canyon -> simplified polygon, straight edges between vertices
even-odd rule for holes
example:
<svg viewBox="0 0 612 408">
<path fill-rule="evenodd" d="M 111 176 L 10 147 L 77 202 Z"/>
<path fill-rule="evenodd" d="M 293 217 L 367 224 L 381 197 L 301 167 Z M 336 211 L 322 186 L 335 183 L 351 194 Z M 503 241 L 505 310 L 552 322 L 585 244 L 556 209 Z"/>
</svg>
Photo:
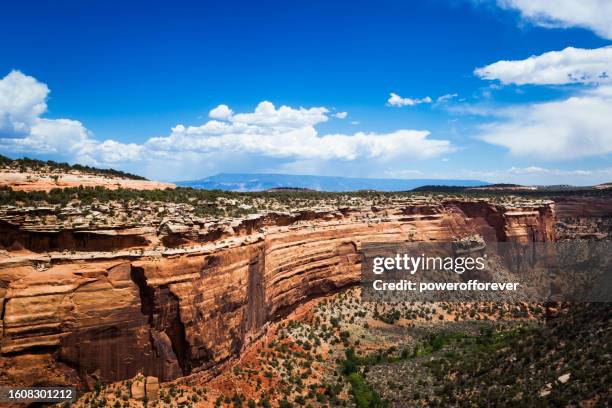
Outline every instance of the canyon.
<svg viewBox="0 0 612 408">
<path fill-rule="evenodd" d="M 90 389 L 95 381 L 111 382 L 131 378 L 140 373 L 167 381 L 187 376 L 209 379 L 220 373 L 224 366 L 265 335 L 271 325 L 311 299 L 347 288 L 360 282 L 361 245 L 372 242 L 443 241 L 478 235 L 489 241 L 515 242 L 552 241 L 558 238 L 559 225 L 578 225 L 577 229 L 560 229 L 568 237 L 591 232 L 612 216 L 612 206 L 606 198 L 576 197 L 549 200 L 522 199 L 509 202 L 461 197 L 406 197 L 386 201 L 383 205 L 352 204 L 335 208 L 302 209 L 291 212 L 265 212 L 232 219 L 207 219 L 159 216 L 145 222 L 134 221 L 109 225 L 61 220 L 56 207 L 7 207 L 0 210 L 0 243 L 4 249 L 0 258 L 0 340 L 0 385 L 73 384 Z"/>
</svg>

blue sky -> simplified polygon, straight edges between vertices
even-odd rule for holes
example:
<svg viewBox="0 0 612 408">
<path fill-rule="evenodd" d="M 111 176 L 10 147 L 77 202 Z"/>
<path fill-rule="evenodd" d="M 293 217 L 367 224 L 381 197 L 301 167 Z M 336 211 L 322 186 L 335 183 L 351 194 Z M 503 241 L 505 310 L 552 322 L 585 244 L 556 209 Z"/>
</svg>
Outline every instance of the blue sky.
<svg viewBox="0 0 612 408">
<path fill-rule="evenodd" d="M 435 0 L 420 2 L 383 1 L 233 2 L 132 2 L 22 1 L 4 5 L 0 20 L 0 120 L 0 154 L 54 159 L 124 169 L 162 180 L 196 179 L 220 172 L 275 172 L 407 178 L 475 178 L 491 181 L 592 184 L 612 180 L 612 136 L 608 133 L 612 103 L 608 73 L 612 76 L 612 7 L 604 0 L 560 0 L 554 8 L 546 0 Z M 211 110 L 222 104 L 229 108 L 210 115 Z"/>
</svg>

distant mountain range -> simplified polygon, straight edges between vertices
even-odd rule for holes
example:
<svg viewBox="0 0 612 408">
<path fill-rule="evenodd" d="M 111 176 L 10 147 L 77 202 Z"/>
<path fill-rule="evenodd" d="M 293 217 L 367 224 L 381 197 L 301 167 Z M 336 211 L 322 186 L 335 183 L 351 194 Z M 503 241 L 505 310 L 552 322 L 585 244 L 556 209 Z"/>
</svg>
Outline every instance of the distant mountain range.
<svg viewBox="0 0 612 408">
<path fill-rule="evenodd" d="M 190 187 L 204 189 L 216 189 L 228 191 L 263 191 L 280 188 L 297 188 L 331 192 L 367 190 L 388 191 L 405 191 L 428 185 L 462 186 L 466 187 L 481 186 L 489 183 L 478 180 L 440 179 L 392 179 L 358 178 L 305 175 L 270 174 L 222 173 L 199 180 L 176 182 L 177 186 Z"/>
</svg>

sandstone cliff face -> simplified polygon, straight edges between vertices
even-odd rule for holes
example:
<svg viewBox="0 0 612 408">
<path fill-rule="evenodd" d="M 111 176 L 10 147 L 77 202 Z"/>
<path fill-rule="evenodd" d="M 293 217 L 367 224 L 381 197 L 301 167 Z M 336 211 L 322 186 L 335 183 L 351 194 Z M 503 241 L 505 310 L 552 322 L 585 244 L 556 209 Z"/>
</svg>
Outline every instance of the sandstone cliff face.
<svg viewBox="0 0 612 408">
<path fill-rule="evenodd" d="M 609 199 L 597 197 L 560 197 L 555 199 L 555 205 L 559 219 L 575 217 L 573 218 L 588 217 L 612 217 L 612 203 Z"/>
<path fill-rule="evenodd" d="M 67 383 L 78 377 L 84 386 L 93 374 L 106 381 L 130 378 L 139 373 L 158 377 L 163 381 L 198 372 L 212 372 L 224 362 L 239 355 L 244 348 L 263 334 L 270 322 L 286 314 L 305 300 L 357 283 L 360 275 L 360 252 L 363 242 L 442 241 L 478 233 L 490 241 L 545 241 L 554 239 L 554 207 L 549 201 L 515 208 L 478 201 L 456 201 L 398 204 L 383 208 L 348 208 L 341 211 L 308 211 L 295 214 L 268 214 L 219 225 L 183 225 L 161 224 L 132 236 L 118 229 L 76 242 L 77 230 L 50 231 L 55 238 L 34 239 L 31 224 L 26 230 L 18 223 L 4 223 L 4 248 L 19 248 L 0 259 L 1 341 L 0 384 L 30 384 L 34 382 Z"/>
</svg>

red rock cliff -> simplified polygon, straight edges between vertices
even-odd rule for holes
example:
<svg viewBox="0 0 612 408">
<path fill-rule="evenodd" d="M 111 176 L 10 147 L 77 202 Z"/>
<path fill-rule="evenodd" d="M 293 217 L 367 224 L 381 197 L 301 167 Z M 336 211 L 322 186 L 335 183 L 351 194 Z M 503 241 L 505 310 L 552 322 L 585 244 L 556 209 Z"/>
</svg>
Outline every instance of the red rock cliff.
<svg viewBox="0 0 612 408">
<path fill-rule="evenodd" d="M 393 205 L 388 208 L 356 208 L 333 212 L 305 212 L 289 215 L 270 215 L 255 217 L 227 226 L 214 226 L 195 232 L 193 226 L 164 225 L 153 231 L 145 228 L 135 235 L 119 230 L 95 234 L 95 239 L 76 241 L 74 237 L 86 233 L 69 230 L 46 232 L 20 222 L 26 218 L 14 217 L 2 225 L 7 234 L 1 243 L 6 247 L 26 248 L 0 259 L 0 293 L 2 301 L 0 384 L 25 384 L 43 381 L 54 384 L 79 380 L 85 383 L 94 375 L 106 381 L 130 378 L 139 372 L 168 380 L 196 372 L 212 372 L 222 363 L 236 356 L 250 343 L 264 333 L 269 322 L 281 317 L 306 300 L 357 283 L 359 279 L 360 249 L 363 243 L 426 240 L 444 240 L 479 233 L 489 240 L 541 241 L 554 239 L 554 210 L 550 201 L 515 208 L 478 201 L 450 201 L 435 203 Z M 32 239 L 35 234 L 60 234 L 64 239 Z M 71 245 L 72 252 L 61 251 L 63 245 Z"/>
</svg>

